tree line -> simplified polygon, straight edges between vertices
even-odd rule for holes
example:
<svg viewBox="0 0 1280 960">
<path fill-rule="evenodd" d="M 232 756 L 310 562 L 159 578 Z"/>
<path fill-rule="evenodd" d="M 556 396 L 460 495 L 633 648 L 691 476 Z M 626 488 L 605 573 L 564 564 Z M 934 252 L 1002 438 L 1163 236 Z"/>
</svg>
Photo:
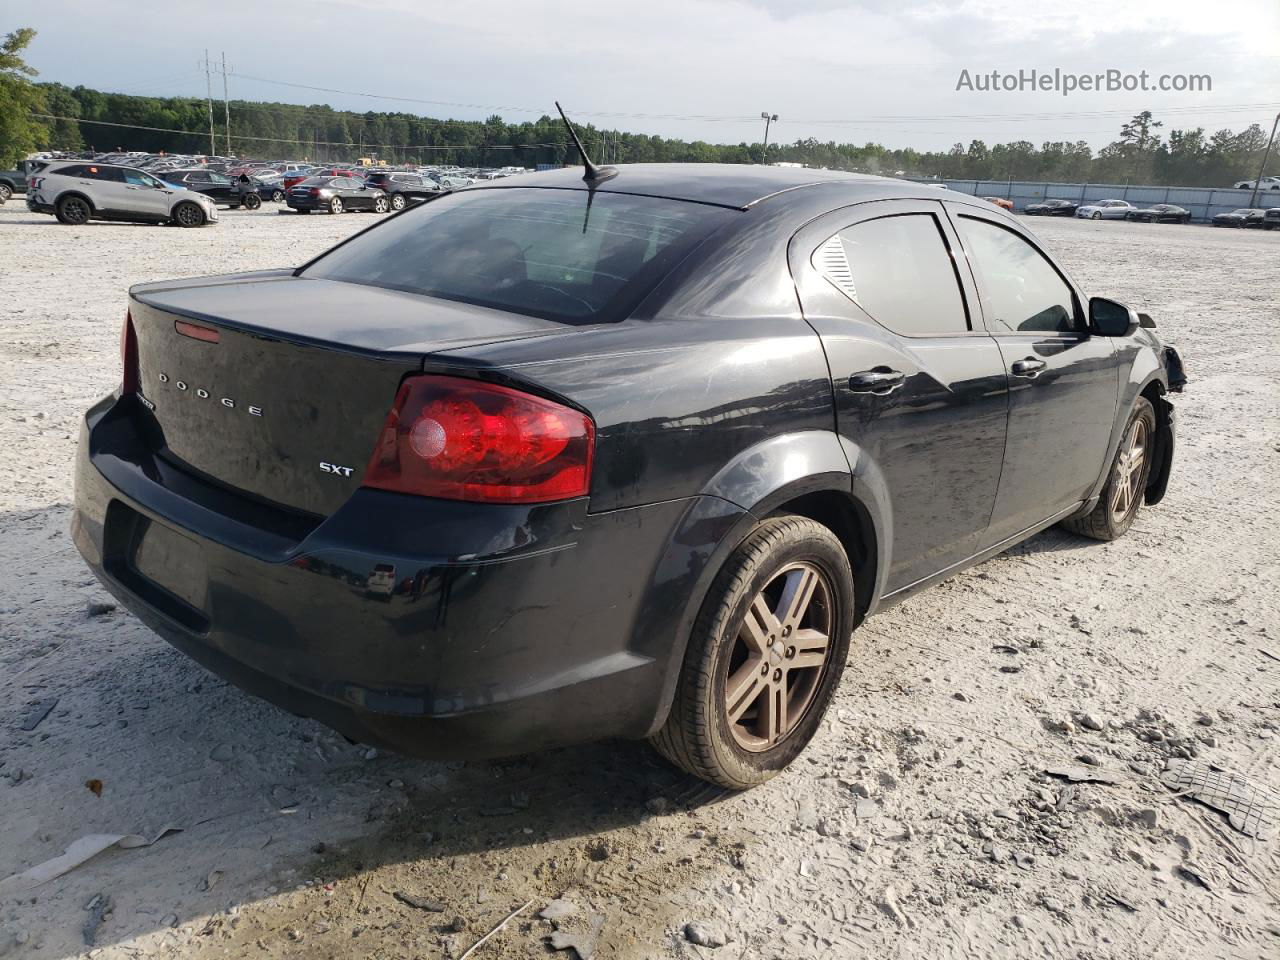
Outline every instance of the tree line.
<svg viewBox="0 0 1280 960">
<path fill-rule="evenodd" d="M 660 137 L 579 124 L 579 130 L 596 162 L 789 162 L 865 173 L 964 179 L 1136 183 L 1182 186 L 1222 186 L 1256 176 L 1268 136 L 1257 123 L 1242 130 L 1174 129 L 1162 137 L 1162 123 L 1145 110 L 1123 125 L 1116 140 L 1096 153 L 1086 141 L 987 143 L 979 138 L 941 152 L 803 139 L 790 143 L 721 144 Z M 526 166 L 575 162 L 574 153 L 560 119 L 545 115 L 533 121 L 508 122 L 495 115 L 481 121 L 440 119 L 399 112 L 336 110 L 329 106 L 236 100 L 230 102 L 230 153 L 252 159 L 302 159 L 326 162 L 372 157 L 383 163 L 445 163 L 463 166 Z M 205 99 L 144 97 L 34 81 L 19 55 L 35 34 L 25 29 L 10 34 L 0 46 L 0 160 L 7 165 L 35 150 L 136 150 L 190 154 L 227 153 L 222 103 L 214 103 L 214 143 L 211 149 L 209 109 Z"/>
</svg>

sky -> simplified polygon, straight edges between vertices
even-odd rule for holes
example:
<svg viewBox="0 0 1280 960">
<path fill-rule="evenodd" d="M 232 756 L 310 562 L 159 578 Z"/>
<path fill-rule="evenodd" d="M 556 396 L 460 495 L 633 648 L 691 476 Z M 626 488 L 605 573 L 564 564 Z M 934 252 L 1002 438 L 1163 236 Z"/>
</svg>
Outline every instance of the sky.
<svg viewBox="0 0 1280 960">
<path fill-rule="evenodd" d="M 397 110 L 441 118 L 525 120 L 553 111 L 558 98 L 573 118 L 608 128 L 723 143 L 760 142 L 763 111 L 778 115 L 770 141 L 806 139 L 943 150 L 958 141 L 1085 140 L 1097 148 L 1115 139 L 1125 118 L 1148 108 L 1170 128 L 1241 129 L 1254 121 L 1268 129 L 1280 106 L 1280 0 L 622 0 L 571 3 L 530 0 L 269 0 L 166 0 L 42 0 L 13 8 L 7 21 L 39 31 L 27 55 L 42 80 L 152 96 L 204 96 L 204 49 L 217 61 L 226 52 L 231 99 L 282 101 L 357 110 Z M 1090 75 L 1110 69 L 1137 74 L 1208 74 L 1213 82 L 1209 92 L 1077 92 L 957 90 L 961 77 L 1032 69 Z"/>
</svg>

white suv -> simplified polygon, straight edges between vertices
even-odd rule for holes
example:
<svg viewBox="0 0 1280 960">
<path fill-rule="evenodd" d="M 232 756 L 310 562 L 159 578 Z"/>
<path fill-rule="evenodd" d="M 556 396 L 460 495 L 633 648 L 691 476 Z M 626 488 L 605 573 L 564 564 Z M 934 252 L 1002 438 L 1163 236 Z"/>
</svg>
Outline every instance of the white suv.
<svg viewBox="0 0 1280 960">
<path fill-rule="evenodd" d="M 86 161 L 70 161 L 50 164 L 29 180 L 26 198 L 27 207 L 34 212 L 53 213 L 62 224 L 83 225 L 92 219 L 139 222 L 172 223 L 185 227 L 198 227 L 218 220 L 217 209 L 208 197 L 193 191 L 174 187 L 136 168 Z"/>
</svg>

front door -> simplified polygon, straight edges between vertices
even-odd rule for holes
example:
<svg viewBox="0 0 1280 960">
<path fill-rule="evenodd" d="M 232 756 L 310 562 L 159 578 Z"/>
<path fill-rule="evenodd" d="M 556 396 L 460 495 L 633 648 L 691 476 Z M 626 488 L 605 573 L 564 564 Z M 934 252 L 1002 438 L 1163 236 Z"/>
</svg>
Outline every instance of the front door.
<svg viewBox="0 0 1280 960">
<path fill-rule="evenodd" d="M 789 255 L 805 317 L 822 338 L 832 376 L 838 431 L 861 451 L 853 472 L 873 476 L 888 494 L 892 511 L 885 595 L 893 594 L 964 560 L 977 551 L 995 501 L 1004 450 L 1007 415 L 1007 380 L 1000 350 L 980 324 L 971 275 L 957 268 L 958 244 L 940 201 L 877 201 L 826 214 L 793 237 Z"/>
<path fill-rule="evenodd" d="M 1009 427 L 1003 470 L 990 528 L 983 546 L 993 545 L 1046 521 L 1084 499 L 1101 475 L 1116 415 L 1119 392 L 1119 367 L 1112 340 L 1089 335 L 1081 296 L 1030 236 L 1006 222 L 970 206 L 948 202 L 948 209 L 976 279 L 986 326 L 996 340 L 1009 378 Z"/>
<path fill-rule="evenodd" d="M 124 167 L 122 171 L 129 213 L 157 220 L 167 219 L 169 212 L 169 199 L 172 193 L 160 180 L 144 172 Z"/>
</svg>

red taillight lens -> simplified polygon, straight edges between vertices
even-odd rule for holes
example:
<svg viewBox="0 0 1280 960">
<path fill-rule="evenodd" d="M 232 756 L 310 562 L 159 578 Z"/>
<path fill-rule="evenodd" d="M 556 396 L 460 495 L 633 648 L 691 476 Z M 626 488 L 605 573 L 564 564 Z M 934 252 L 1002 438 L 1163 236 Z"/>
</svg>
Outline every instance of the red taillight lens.
<svg viewBox="0 0 1280 960">
<path fill-rule="evenodd" d="M 595 429 L 590 417 L 572 408 L 501 386 L 459 378 L 427 375 L 408 378 L 400 387 L 366 470 L 363 485 L 400 492 L 449 499 L 504 503 L 546 502 L 584 496 L 588 494 Z"/>
<path fill-rule="evenodd" d="M 137 393 L 139 389 L 138 350 L 135 330 L 131 318 L 131 314 L 127 312 L 126 321 L 122 329 L 121 337 L 122 377 L 121 389 L 122 395 Z"/>
<path fill-rule="evenodd" d="M 309 189 L 309 195 L 313 197 L 318 197 L 321 191 L 320 188 L 313 188 L 315 187 Z"/>
</svg>

